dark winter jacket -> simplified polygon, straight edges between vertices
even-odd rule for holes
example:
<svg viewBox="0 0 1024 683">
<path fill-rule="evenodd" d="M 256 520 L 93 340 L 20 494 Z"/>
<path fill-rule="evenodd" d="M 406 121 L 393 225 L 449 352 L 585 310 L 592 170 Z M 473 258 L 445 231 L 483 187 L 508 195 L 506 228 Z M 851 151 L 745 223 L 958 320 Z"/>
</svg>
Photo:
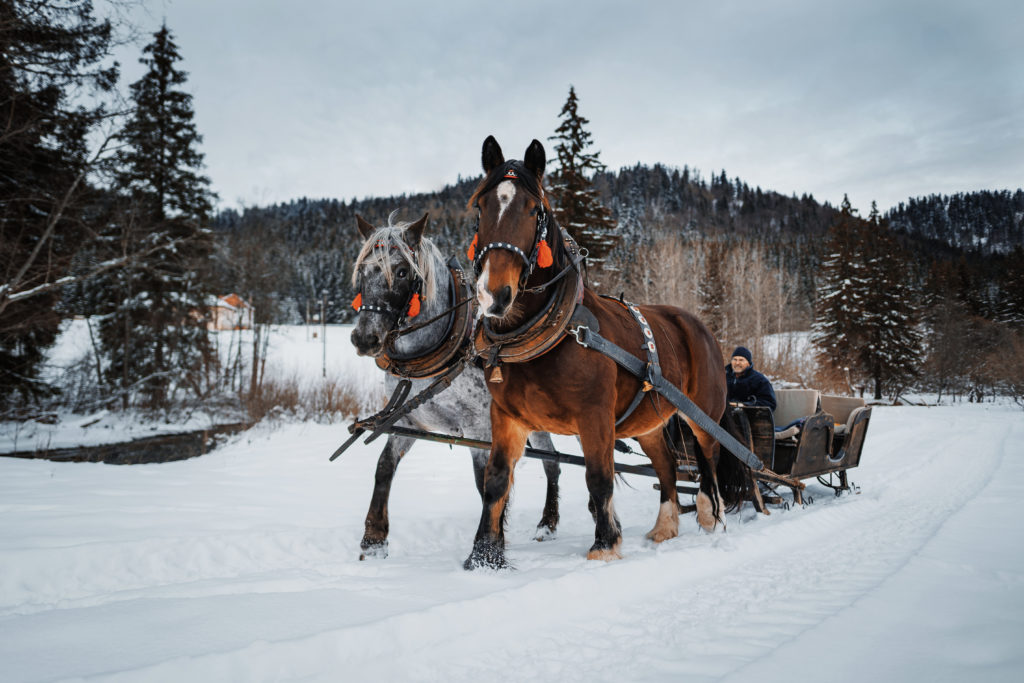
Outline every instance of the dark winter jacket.
<svg viewBox="0 0 1024 683">
<path fill-rule="evenodd" d="M 766 406 L 773 410 L 776 406 L 776 399 L 772 386 L 765 376 L 754 369 L 753 364 L 739 376 L 735 374 L 731 365 L 726 365 L 726 372 L 728 392 L 727 396 L 729 402 L 734 402 L 752 406 Z"/>
</svg>

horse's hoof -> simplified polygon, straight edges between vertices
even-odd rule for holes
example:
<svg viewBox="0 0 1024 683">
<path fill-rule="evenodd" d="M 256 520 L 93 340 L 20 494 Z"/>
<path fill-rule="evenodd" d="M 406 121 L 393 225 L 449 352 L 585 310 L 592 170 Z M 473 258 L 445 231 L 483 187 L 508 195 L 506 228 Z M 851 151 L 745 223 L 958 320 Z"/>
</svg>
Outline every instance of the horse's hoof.
<svg viewBox="0 0 1024 683">
<path fill-rule="evenodd" d="M 620 551 L 621 541 L 610 548 L 598 548 L 596 545 L 589 550 L 587 557 L 588 560 L 597 560 L 604 561 L 621 560 L 623 556 Z"/>
<path fill-rule="evenodd" d="M 546 525 L 542 523 L 537 527 L 534 540 L 539 541 L 554 540 L 557 536 L 556 528 Z"/>
<path fill-rule="evenodd" d="M 654 543 L 658 544 L 670 539 L 678 536 L 678 529 L 663 529 L 655 528 L 646 534 L 646 538 Z"/>
<path fill-rule="evenodd" d="M 365 539 L 360 543 L 362 551 L 358 560 L 363 561 L 369 559 L 384 559 L 388 557 L 388 544 L 387 540 L 379 541 L 369 541 Z"/>
<path fill-rule="evenodd" d="M 655 526 L 646 535 L 647 539 L 657 544 L 678 536 L 678 523 L 679 515 L 677 505 L 675 501 L 670 500 L 664 502 L 660 505 L 658 517 Z"/>
<path fill-rule="evenodd" d="M 715 514 L 711 499 L 708 495 L 701 491 L 697 494 L 696 504 L 697 519 L 698 523 L 703 530 L 708 533 L 715 533 L 720 523 L 724 532 L 726 526 L 723 518 Z M 717 509 L 720 511 L 724 508 L 724 503 L 719 496 Z"/>
<path fill-rule="evenodd" d="M 501 569 L 510 568 L 505 558 L 503 548 L 495 544 L 485 543 L 479 543 L 474 546 L 473 550 L 462 566 L 468 571 L 480 568 Z"/>
</svg>

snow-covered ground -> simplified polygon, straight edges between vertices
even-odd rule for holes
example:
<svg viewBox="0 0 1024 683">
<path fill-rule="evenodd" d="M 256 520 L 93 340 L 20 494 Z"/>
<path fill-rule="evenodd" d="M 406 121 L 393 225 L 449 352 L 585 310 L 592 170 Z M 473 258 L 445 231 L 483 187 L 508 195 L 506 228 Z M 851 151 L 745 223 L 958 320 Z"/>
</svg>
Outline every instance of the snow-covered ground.
<svg viewBox="0 0 1024 683">
<path fill-rule="evenodd" d="M 102 680 L 113 681 L 609 680 L 1017 681 L 1024 661 L 1024 530 L 1018 508 L 1024 496 L 1024 412 L 1012 405 L 987 405 L 875 408 L 861 466 L 851 474 L 863 493 L 835 498 L 816 482 L 808 485 L 815 504 L 760 517 L 748 507 L 728 517 L 728 531 L 710 536 L 698 530 L 692 514 L 683 518 L 680 537 L 654 547 L 642 539 L 656 518 L 657 496 L 648 478 L 629 476 L 616 488 L 615 503 L 624 527 L 624 560 L 607 564 L 584 560 L 593 535 L 582 468 L 563 466 L 562 523 L 556 539 L 541 543 L 531 540 L 544 498 L 540 462 L 526 459 L 519 465 L 508 527 L 510 571 L 462 571 L 481 511 L 466 450 L 421 442 L 401 464 L 392 492 L 390 558 L 358 562 L 360 537 L 381 442 L 355 446 L 332 464 L 326 458 L 348 434 L 342 425 L 293 424 L 256 428 L 202 458 L 159 465 L 118 466 L 0 458 L 0 681 Z M 577 453 L 574 439 L 556 437 L 558 447 Z M 320 355 L 306 363 L 320 372 Z"/>
</svg>

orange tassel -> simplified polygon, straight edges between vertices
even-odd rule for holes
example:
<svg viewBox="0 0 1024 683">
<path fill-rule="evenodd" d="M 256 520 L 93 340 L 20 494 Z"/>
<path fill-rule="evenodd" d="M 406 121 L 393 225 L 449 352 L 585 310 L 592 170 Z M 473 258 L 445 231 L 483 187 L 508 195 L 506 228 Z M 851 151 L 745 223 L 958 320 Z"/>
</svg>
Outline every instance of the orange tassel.
<svg viewBox="0 0 1024 683">
<path fill-rule="evenodd" d="M 420 297 L 419 293 L 413 293 L 410 302 L 407 313 L 407 316 L 411 318 L 415 317 L 419 314 L 420 310 Z"/>
<path fill-rule="evenodd" d="M 550 267 L 553 263 L 553 256 L 550 248 L 546 240 L 541 240 L 538 246 L 538 257 L 537 264 L 542 268 Z"/>
<path fill-rule="evenodd" d="M 356 297 L 353 300 L 351 305 L 354 310 L 358 311 L 361 306 L 362 300 L 361 293 L 357 293 Z"/>
<path fill-rule="evenodd" d="M 470 262 L 475 261 L 475 249 L 478 243 L 478 234 L 475 234 L 471 244 L 467 251 L 467 256 Z"/>
</svg>

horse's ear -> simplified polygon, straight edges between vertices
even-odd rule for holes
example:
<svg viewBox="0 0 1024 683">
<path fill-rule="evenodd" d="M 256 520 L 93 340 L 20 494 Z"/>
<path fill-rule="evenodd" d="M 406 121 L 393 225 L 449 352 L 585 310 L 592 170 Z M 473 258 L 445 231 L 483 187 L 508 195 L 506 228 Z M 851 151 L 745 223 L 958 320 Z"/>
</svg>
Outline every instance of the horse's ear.
<svg viewBox="0 0 1024 683">
<path fill-rule="evenodd" d="M 425 212 L 424 215 L 418 220 L 406 228 L 404 239 L 406 243 L 411 249 L 415 249 L 419 246 L 426 224 L 429 215 Z"/>
<path fill-rule="evenodd" d="M 542 179 L 544 173 L 546 162 L 546 155 L 544 147 L 538 140 L 534 139 L 528 147 L 524 155 L 524 163 L 527 169 L 536 176 L 538 180 Z"/>
<path fill-rule="evenodd" d="M 357 225 L 359 232 L 364 239 L 368 239 L 375 230 L 374 226 L 369 223 L 357 214 L 356 217 Z"/>
<path fill-rule="evenodd" d="M 489 135 L 484 141 L 482 149 L 482 166 L 485 173 L 489 173 L 494 168 L 504 163 L 505 160 L 499 144 L 493 136 Z"/>
</svg>

